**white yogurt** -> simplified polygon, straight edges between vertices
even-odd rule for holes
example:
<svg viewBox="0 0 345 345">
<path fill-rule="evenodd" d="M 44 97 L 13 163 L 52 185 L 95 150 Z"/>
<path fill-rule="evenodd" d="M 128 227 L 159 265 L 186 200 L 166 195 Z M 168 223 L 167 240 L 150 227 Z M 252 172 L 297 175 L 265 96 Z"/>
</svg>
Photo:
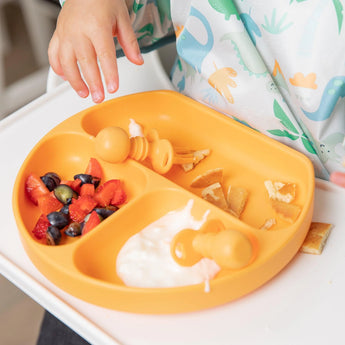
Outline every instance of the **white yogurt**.
<svg viewBox="0 0 345 345">
<path fill-rule="evenodd" d="M 205 292 L 209 292 L 208 282 L 219 272 L 220 268 L 214 261 L 206 258 L 201 259 L 198 263 L 190 267 L 185 267 L 181 266 L 175 262 L 170 253 L 170 244 L 175 234 L 184 229 L 188 228 L 198 230 L 205 221 L 209 213 L 208 210 L 200 221 L 195 220 L 191 214 L 193 203 L 192 198 L 183 209 L 171 211 L 130 238 L 121 249 L 118 255 L 116 264 L 117 274 L 127 286 L 152 288 L 173 287 L 197 284 L 205 282 Z"/>
<path fill-rule="evenodd" d="M 135 121 L 134 119 L 130 119 L 129 128 L 129 136 L 132 137 L 138 137 L 136 136 L 144 137 L 142 126 Z"/>
</svg>

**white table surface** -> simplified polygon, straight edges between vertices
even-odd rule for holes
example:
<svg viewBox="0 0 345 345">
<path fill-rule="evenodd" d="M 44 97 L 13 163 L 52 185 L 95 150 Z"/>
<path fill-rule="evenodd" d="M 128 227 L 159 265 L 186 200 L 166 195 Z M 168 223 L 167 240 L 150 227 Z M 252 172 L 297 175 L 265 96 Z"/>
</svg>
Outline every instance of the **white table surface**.
<svg viewBox="0 0 345 345">
<path fill-rule="evenodd" d="M 68 325 L 92 344 L 157 345 L 181 344 L 196 345 L 210 344 L 214 345 L 271 344 L 278 345 L 339 344 L 343 338 L 345 315 L 345 190 L 322 181 L 317 181 L 315 202 L 314 221 L 331 222 L 334 227 L 322 255 L 318 256 L 298 253 L 289 265 L 265 285 L 243 298 L 219 307 L 199 312 L 170 315 L 145 315 L 120 312 L 103 308 L 87 303 L 64 292 L 44 277 L 30 261 L 21 243 L 13 215 L 11 202 L 13 185 L 18 171 L 25 158 L 39 139 L 63 120 L 92 105 L 91 100 L 82 100 L 64 83 L 7 118 L 0 122 L 0 212 L 2 223 L 0 229 L 0 273 L 49 311 Z M 137 92 L 149 90 L 170 88 L 169 82 L 161 69 L 157 69 L 147 55 L 145 67 L 135 67 L 123 59 L 119 63 L 121 87 L 115 97 Z"/>
</svg>

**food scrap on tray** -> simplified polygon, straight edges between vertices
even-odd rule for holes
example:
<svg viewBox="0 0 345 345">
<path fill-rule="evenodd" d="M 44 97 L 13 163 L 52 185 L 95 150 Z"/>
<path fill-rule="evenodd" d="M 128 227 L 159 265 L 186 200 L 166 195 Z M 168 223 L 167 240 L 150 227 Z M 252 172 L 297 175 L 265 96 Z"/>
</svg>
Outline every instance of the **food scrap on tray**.
<svg viewBox="0 0 345 345">
<path fill-rule="evenodd" d="M 272 207 L 278 216 L 291 223 L 296 221 L 301 211 L 301 207 L 292 203 L 295 199 L 296 195 L 296 185 L 293 183 L 285 183 L 280 181 L 276 181 L 266 180 L 264 184 L 267 190 L 268 194 Z"/>
<path fill-rule="evenodd" d="M 274 218 L 269 218 L 267 219 L 266 219 L 264 223 L 260 226 L 260 229 L 264 230 L 268 230 L 272 228 L 276 223 L 276 219 Z"/>
<path fill-rule="evenodd" d="M 210 155 L 211 151 L 210 149 L 204 149 L 200 150 L 196 150 L 192 151 L 194 158 L 193 162 L 189 163 L 181 164 L 182 167 L 185 172 L 191 171 L 192 169 L 204 159 L 208 156 Z"/>
<path fill-rule="evenodd" d="M 228 210 L 228 207 L 224 194 L 222 186 L 219 182 L 217 182 L 208 186 L 202 190 L 201 195 L 204 200 L 208 201 L 218 207 L 224 210 Z"/>
<path fill-rule="evenodd" d="M 303 253 L 319 255 L 321 254 L 332 229 L 333 225 L 328 223 L 316 222 L 312 222 L 306 237 L 302 245 L 301 250 Z"/>
<path fill-rule="evenodd" d="M 249 191 L 245 188 L 237 186 L 229 186 L 226 197 L 223 191 L 223 168 L 215 168 L 206 171 L 196 177 L 191 181 L 190 186 L 194 188 L 203 188 L 201 195 L 203 199 L 226 211 L 239 218 L 244 210 L 249 196 Z M 291 223 L 296 221 L 301 211 L 301 207 L 293 203 L 296 197 L 296 184 L 277 181 L 266 180 L 264 183 L 272 208 L 277 216 Z M 301 252 L 312 254 L 321 254 L 333 225 L 326 223 L 312 222 L 308 234 L 301 248 Z M 271 217 L 266 219 L 259 229 L 264 230 L 269 230 L 277 224 L 276 217 Z"/>
<path fill-rule="evenodd" d="M 266 188 L 270 199 L 272 200 L 276 200 L 281 201 L 286 203 L 290 203 L 295 199 L 296 193 L 296 184 L 292 183 L 285 183 L 280 181 L 276 181 L 266 180 L 264 184 Z"/>
<path fill-rule="evenodd" d="M 196 188 L 202 188 L 207 187 L 215 183 L 220 183 L 222 182 L 223 174 L 223 168 L 216 168 L 207 171 L 196 177 L 190 184 L 191 187 Z"/>
<path fill-rule="evenodd" d="M 86 169 L 85 173 L 76 174 L 73 180 L 62 180 L 58 174 L 54 172 L 49 172 L 42 176 L 32 173 L 27 176 L 25 183 L 25 192 L 27 196 L 40 210 L 41 214 L 32 232 L 35 238 L 43 243 L 50 245 L 56 245 L 60 243 L 63 234 L 73 237 L 84 235 L 90 231 L 103 220 L 118 210 L 119 206 L 126 202 L 127 196 L 119 179 L 112 179 L 101 184 L 103 176 L 102 169 L 99 163 L 95 158 L 91 158 Z"/>
<path fill-rule="evenodd" d="M 228 209 L 229 207 L 230 212 L 238 218 L 240 218 L 241 215 L 246 205 L 248 199 L 249 193 L 247 189 L 242 187 L 236 186 L 231 186 L 231 184 L 228 188 L 227 197 Z"/>
<path fill-rule="evenodd" d="M 229 185 L 226 197 L 223 190 L 223 176 L 224 168 L 213 168 L 215 169 L 210 169 L 199 175 L 194 178 L 190 184 L 191 188 L 203 188 L 201 195 L 204 200 L 208 201 L 226 211 L 239 218 L 244 210 L 248 199 L 249 193 L 247 189 L 243 187 L 237 186 L 233 186 Z"/>
</svg>

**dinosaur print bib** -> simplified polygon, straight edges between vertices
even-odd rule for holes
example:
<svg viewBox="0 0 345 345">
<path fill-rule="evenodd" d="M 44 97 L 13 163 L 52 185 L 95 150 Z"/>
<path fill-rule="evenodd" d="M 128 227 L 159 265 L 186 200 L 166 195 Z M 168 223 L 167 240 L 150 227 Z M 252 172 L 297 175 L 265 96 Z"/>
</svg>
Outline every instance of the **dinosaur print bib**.
<svg viewBox="0 0 345 345">
<path fill-rule="evenodd" d="M 262 0 L 127 0 L 132 23 L 142 50 L 154 49 L 164 42 L 167 37 L 176 36 L 177 59 L 171 74 L 172 81 L 178 91 L 223 113 L 234 119 L 307 155 L 314 164 L 316 177 L 327 179 L 331 171 L 343 171 L 345 120 L 344 98 L 345 94 L 345 30 L 343 0 Z"/>
</svg>

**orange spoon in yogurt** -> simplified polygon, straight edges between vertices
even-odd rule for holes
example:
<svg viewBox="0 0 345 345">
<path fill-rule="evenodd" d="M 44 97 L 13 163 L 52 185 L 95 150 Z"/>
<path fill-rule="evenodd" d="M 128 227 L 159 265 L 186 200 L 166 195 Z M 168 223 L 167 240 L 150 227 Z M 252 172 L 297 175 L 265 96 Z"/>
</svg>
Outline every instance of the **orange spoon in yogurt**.
<svg viewBox="0 0 345 345">
<path fill-rule="evenodd" d="M 257 247 L 255 239 L 246 235 L 243 232 L 231 229 L 226 229 L 223 223 L 217 219 L 210 219 L 204 223 L 200 230 L 185 229 L 176 234 L 171 243 L 171 254 L 175 261 L 182 266 L 191 266 L 195 264 L 204 257 L 212 259 L 222 268 L 229 269 L 239 269 L 243 268 L 251 263 L 256 255 L 256 249 Z"/>
</svg>

